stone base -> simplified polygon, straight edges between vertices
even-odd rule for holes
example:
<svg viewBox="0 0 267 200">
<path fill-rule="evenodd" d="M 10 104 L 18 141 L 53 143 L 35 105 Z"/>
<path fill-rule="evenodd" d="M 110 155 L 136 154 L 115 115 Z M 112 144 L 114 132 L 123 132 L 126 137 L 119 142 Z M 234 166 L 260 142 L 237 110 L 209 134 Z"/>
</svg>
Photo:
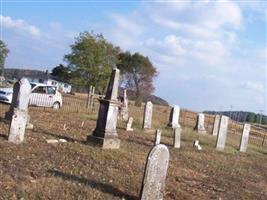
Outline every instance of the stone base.
<svg viewBox="0 0 267 200">
<path fill-rule="evenodd" d="M 128 128 L 127 126 L 126 131 L 133 131 L 133 128 Z"/>
<path fill-rule="evenodd" d="M 92 135 L 89 135 L 87 138 L 87 142 L 91 142 L 103 148 L 104 149 L 119 149 L 120 147 L 120 139 L 116 138 L 102 138 L 96 137 Z"/>
<path fill-rule="evenodd" d="M 207 133 L 206 130 L 198 130 L 196 131 L 200 134 L 206 134 Z"/>
</svg>

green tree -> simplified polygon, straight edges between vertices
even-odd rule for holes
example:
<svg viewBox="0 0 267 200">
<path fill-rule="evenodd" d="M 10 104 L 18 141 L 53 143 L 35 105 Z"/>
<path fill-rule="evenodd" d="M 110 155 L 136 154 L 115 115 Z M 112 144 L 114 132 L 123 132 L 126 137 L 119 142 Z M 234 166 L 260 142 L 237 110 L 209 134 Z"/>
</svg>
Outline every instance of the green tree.
<svg viewBox="0 0 267 200">
<path fill-rule="evenodd" d="M 4 74 L 4 68 L 5 60 L 9 52 L 9 49 L 8 49 L 6 44 L 1 40 L 0 41 L 0 76 L 3 76 Z"/>
<path fill-rule="evenodd" d="M 153 66 L 148 57 L 146 57 L 138 53 L 131 54 L 130 52 L 124 52 L 119 54 L 119 62 L 117 65 L 120 70 L 121 70 L 122 78 L 122 85 L 126 88 L 134 91 L 135 93 L 136 100 L 135 105 L 140 106 L 142 101 L 142 96 L 146 96 L 152 94 L 154 90 L 153 84 L 153 80 L 158 74 L 158 73 L 155 67 Z"/>
<path fill-rule="evenodd" d="M 255 121 L 255 114 L 250 112 L 249 114 L 248 112 L 247 119 L 246 121 L 252 123 L 256 122 Z"/>
<path fill-rule="evenodd" d="M 90 85 L 94 85 L 97 91 L 102 93 L 105 89 L 113 66 L 117 63 L 117 56 L 120 48 L 114 46 L 104 38 L 102 34 L 95 34 L 92 32 L 90 33 L 86 31 L 80 34 L 75 40 L 76 40 L 74 44 L 70 46 L 71 48 L 71 53 L 64 56 L 64 60 L 68 62 L 68 66 L 71 71 L 71 83 L 77 86 L 85 88 L 89 91 Z"/>
<path fill-rule="evenodd" d="M 69 81 L 70 79 L 70 72 L 69 68 L 63 65 L 64 64 L 59 64 L 59 65 L 52 69 L 52 71 L 51 75 L 55 76 L 65 81 Z"/>
</svg>

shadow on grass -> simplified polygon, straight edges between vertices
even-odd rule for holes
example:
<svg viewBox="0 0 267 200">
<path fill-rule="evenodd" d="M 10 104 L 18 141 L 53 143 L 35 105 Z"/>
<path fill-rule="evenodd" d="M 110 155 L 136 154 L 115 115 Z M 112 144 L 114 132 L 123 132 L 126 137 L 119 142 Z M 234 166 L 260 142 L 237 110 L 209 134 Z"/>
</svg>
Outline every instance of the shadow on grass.
<svg viewBox="0 0 267 200">
<path fill-rule="evenodd" d="M 134 200 L 138 200 L 138 198 L 136 196 L 130 195 L 111 185 L 104 183 L 99 182 L 91 179 L 83 178 L 73 175 L 68 174 L 55 170 L 48 170 L 47 172 L 51 174 L 56 177 L 59 177 L 65 180 L 75 181 L 85 185 L 87 185 L 102 192 L 107 193 L 108 193 L 117 197 L 129 199 Z"/>
<path fill-rule="evenodd" d="M 0 138 L 4 138 L 2 139 L 7 140 L 8 139 L 8 135 L 2 134 L 0 134 Z"/>
</svg>

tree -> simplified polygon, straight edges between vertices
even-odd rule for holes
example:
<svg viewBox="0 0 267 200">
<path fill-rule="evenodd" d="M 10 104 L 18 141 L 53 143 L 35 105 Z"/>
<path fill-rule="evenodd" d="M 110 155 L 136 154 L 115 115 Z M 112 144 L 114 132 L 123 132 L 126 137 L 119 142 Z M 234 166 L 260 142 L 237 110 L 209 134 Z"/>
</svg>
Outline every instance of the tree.
<svg viewBox="0 0 267 200">
<path fill-rule="evenodd" d="M 4 68 L 5 60 L 9 52 L 9 49 L 8 49 L 6 44 L 1 40 L 0 41 L 0 76 L 3 76 L 4 74 Z"/>
<path fill-rule="evenodd" d="M 251 112 L 249 112 L 247 116 L 247 117 L 246 121 L 252 123 L 256 122 L 255 121 L 255 114 Z"/>
<path fill-rule="evenodd" d="M 124 53 L 120 53 L 119 56 L 119 62 L 117 65 L 120 70 L 121 70 L 122 78 L 122 85 L 123 85 L 128 89 L 133 90 L 135 93 L 136 100 L 135 105 L 140 106 L 142 101 L 142 96 L 144 96 L 151 95 L 154 90 L 153 84 L 153 80 L 158 74 L 158 73 L 155 67 L 153 66 L 148 57 L 144 57 L 144 56 L 138 53 L 134 53 L 132 56 L 130 52 L 126 52 Z"/>
<path fill-rule="evenodd" d="M 51 75 L 55 76 L 65 81 L 69 81 L 70 79 L 70 72 L 69 68 L 63 65 L 64 64 L 59 64 L 59 65 L 52 69 L 52 71 Z"/>
<path fill-rule="evenodd" d="M 88 92 L 90 85 L 94 85 L 97 92 L 104 92 L 109 77 L 113 66 L 117 63 L 117 56 L 119 51 L 119 47 L 115 47 L 104 38 L 102 34 L 97 34 L 86 32 L 82 32 L 84 33 L 80 33 L 79 37 L 75 38 L 75 43 L 69 47 L 71 47 L 71 53 L 66 55 L 65 55 L 64 59 L 68 62 L 68 66 L 71 71 L 71 81 L 74 85 L 82 87 L 87 88 Z"/>
</svg>

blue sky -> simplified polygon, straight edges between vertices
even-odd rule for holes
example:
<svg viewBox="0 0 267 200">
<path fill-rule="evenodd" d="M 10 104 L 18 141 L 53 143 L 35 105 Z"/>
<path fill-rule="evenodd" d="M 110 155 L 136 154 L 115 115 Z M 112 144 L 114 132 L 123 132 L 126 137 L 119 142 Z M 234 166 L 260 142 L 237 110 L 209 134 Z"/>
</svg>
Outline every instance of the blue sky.
<svg viewBox="0 0 267 200">
<path fill-rule="evenodd" d="M 244 110 L 258 112 L 262 110 L 267 114 L 267 95 L 266 91 L 267 81 L 267 40 L 267 8 L 266 1 L 189 1 L 55 1 L 23 1 L 1 0 L 1 37 L 7 44 L 11 51 L 6 62 L 6 67 L 27 68 L 49 70 L 63 62 L 63 56 L 70 51 L 69 45 L 74 42 L 74 38 L 80 32 L 93 30 L 97 33 L 103 33 L 108 40 L 126 50 L 133 52 L 137 51 L 150 58 L 152 62 L 159 72 L 159 76 L 155 79 L 155 94 L 165 99 L 171 104 L 176 104 L 181 107 L 197 111 L 210 110 L 235 110 Z"/>
</svg>

